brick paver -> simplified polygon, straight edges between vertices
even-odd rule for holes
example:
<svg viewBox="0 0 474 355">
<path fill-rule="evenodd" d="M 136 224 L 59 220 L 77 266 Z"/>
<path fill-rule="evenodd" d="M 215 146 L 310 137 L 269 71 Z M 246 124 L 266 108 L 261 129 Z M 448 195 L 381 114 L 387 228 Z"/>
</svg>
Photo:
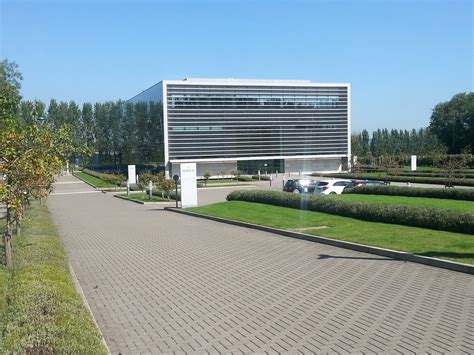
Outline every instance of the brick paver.
<svg viewBox="0 0 474 355">
<path fill-rule="evenodd" d="M 383 352 L 443 352 L 474 353 L 474 278 L 470 275 L 279 236 L 268 233 L 167 212 L 155 206 L 142 206 L 99 193 L 80 194 L 54 195 L 49 198 L 48 205 L 62 235 L 74 269 L 98 323 L 112 352 L 134 353 L 191 352 L 195 351 L 248 353 L 261 352 L 279 353 L 348 352 L 378 353 Z M 69 184 L 77 192 L 91 190 L 85 185 Z M 59 188 L 64 192 L 68 183 Z M 74 181 L 69 177 L 59 181 Z"/>
</svg>

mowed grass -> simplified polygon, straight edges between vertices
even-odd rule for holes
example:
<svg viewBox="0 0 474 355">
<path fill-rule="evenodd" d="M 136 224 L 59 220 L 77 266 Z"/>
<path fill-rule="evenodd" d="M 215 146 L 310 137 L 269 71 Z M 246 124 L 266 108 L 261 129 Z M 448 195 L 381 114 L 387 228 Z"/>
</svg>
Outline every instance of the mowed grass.
<svg viewBox="0 0 474 355">
<path fill-rule="evenodd" d="M 395 196 L 379 195 L 351 194 L 343 194 L 330 197 L 359 202 L 377 203 L 386 204 L 408 205 L 425 206 L 429 207 L 450 209 L 474 213 L 474 201 L 451 200 L 447 199 L 426 198 L 418 197 Z"/>
<path fill-rule="evenodd" d="M 289 230 L 301 228 L 326 226 L 330 228 L 304 231 L 304 233 L 316 235 L 368 245 L 439 258 L 470 264 L 474 264 L 474 237 L 469 235 L 404 226 L 390 224 L 370 222 L 316 212 L 300 210 L 263 204 L 238 201 L 231 201 L 204 206 L 187 209 L 202 214 Z"/>
<path fill-rule="evenodd" d="M 96 177 L 83 172 L 74 172 L 73 175 L 87 182 L 96 187 L 101 188 L 114 188 L 115 186 L 104 181 Z"/>
<path fill-rule="evenodd" d="M 6 301 L 2 316 L 0 335 L 0 353 L 64 354 L 105 354 L 106 350 L 101 341 L 100 335 L 74 284 L 69 271 L 67 256 L 46 207 L 35 202 L 28 210 L 22 229 L 21 235 L 13 237 L 13 268 L 9 270 L 6 291 Z"/>
</svg>

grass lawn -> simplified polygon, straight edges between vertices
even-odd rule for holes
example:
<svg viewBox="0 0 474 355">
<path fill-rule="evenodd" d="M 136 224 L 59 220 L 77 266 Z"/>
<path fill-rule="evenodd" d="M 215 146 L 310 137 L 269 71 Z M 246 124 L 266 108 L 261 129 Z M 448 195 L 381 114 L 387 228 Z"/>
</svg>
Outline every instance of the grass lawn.
<svg viewBox="0 0 474 355">
<path fill-rule="evenodd" d="M 440 208 L 453 209 L 465 212 L 470 212 L 474 213 L 474 202 L 472 201 L 453 200 L 445 199 L 415 197 L 397 196 L 376 195 L 354 194 L 343 194 L 341 195 L 331 196 L 331 197 L 360 202 L 371 202 L 385 204 L 412 205 Z"/>
<path fill-rule="evenodd" d="M 107 183 L 100 179 L 96 177 L 83 172 L 74 172 L 73 175 L 99 188 L 114 188 L 115 186 L 111 184 Z"/>
<path fill-rule="evenodd" d="M 0 341 L 0 353 L 41 353 L 45 354 L 62 353 L 105 354 L 106 350 L 101 342 L 100 336 L 89 313 L 76 290 L 69 271 L 67 257 L 46 207 L 42 206 L 35 202 L 29 209 L 23 224 L 21 236 L 13 237 L 13 269 L 8 272 L 7 302 L 4 310 Z"/>
<path fill-rule="evenodd" d="M 124 194 L 119 196 L 132 200 L 144 202 L 166 202 L 169 200 L 167 198 L 163 198 L 159 196 L 154 195 L 152 196 L 152 200 L 150 201 L 149 196 L 148 194 L 136 193 L 132 193 L 128 196 Z M 175 201 L 171 199 L 170 199 L 169 201 Z"/>
<path fill-rule="evenodd" d="M 303 231 L 304 233 L 316 235 L 368 245 L 446 259 L 463 263 L 474 264 L 474 238 L 469 235 L 397 225 L 362 221 L 344 217 L 309 211 L 305 211 L 263 204 L 238 201 L 230 201 L 205 206 L 189 208 L 188 210 L 199 213 L 283 229 L 293 229 L 326 226 L 330 228 Z"/>
</svg>

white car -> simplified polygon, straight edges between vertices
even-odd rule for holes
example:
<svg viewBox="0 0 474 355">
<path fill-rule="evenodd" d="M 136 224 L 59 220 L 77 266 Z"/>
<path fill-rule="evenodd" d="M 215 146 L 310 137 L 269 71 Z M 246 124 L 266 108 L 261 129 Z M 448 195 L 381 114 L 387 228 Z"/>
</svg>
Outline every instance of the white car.
<svg viewBox="0 0 474 355">
<path fill-rule="evenodd" d="M 317 185 L 315 188 L 313 194 L 342 194 L 344 188 L 349 187 L 355 186 L 351 180 L 341 179 L 322 179 L 318 181 Z"/>
</svg>

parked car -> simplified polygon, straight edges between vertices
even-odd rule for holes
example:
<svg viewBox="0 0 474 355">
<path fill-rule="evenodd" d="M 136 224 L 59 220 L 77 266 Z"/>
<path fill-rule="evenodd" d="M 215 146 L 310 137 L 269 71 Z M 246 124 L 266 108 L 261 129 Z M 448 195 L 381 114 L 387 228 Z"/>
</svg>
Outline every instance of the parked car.
<svg viewBox="0 0 474 355">
<path fill-rule="evenodd" d="M 283 188 L 283 191 L 295 193 L 313 193 L 314 190 L 317 184 L 317 181 L 308 179 L 297 179 L 293 180 L 289 179 L 285 184 Z"/>
<path fill-rule="evenodd" d="M 323 179 L 318 181 L 316 188 L 314 190 L 313 194 L 341 194 L 346 187 L 353 187 L 354 185 L 351 180 L 341 179 Z"/>
<path fill-rule="evenodd" d="M 354 187 L 363 186 L 376 186 L 385 185 L 387 184 L 383 181 L 369 180 L 361 180 L 353 179 L 352 182 L 354 185 Z"/>
</svg>

